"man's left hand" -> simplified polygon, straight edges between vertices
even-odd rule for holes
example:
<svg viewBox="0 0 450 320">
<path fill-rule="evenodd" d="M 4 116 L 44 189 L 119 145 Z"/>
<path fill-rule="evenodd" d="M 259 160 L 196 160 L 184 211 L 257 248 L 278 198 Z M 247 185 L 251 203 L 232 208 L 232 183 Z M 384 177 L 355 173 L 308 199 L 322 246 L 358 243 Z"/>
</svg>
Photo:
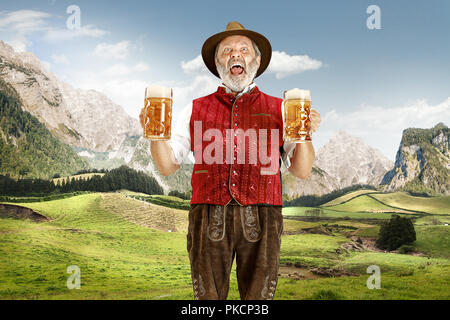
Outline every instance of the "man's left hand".
<svg viewBox="0 0 450 320">
<path fill-rule="evenodd" d="M 318 129 L 320 125 L 321 121 L 320 113 L 316 110 L 315 109 L 311 109 L 310 113 L 311 127 L 311 132 L 316 132 Z"/>
</svg>

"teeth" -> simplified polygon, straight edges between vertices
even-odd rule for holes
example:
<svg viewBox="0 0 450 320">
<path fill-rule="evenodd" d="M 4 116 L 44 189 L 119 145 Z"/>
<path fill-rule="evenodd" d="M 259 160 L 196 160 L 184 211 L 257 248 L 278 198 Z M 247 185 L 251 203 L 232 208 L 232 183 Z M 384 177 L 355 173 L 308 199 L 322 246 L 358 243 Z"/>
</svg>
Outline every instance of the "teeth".
<svg viewBox="0 0 450 320">
<path fill-rule="evenodd" d="M 241 64 L 233 64 L 231 68 L 235 67 L 239 67 L 243 68 Z"/>
</svg>

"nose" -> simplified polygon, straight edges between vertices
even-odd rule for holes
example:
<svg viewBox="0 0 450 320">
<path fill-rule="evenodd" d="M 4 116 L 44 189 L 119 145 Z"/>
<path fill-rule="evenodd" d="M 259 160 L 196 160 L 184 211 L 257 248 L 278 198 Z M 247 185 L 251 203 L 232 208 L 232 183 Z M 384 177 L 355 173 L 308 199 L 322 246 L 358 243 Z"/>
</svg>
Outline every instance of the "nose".
<svg viewBox="0 0 450 320">
<path fill-rule="evenodd" d="M 241 56 L 239 50 L 235 49 L 233 49 L 230 56 L 232 57 L 230 58 L 240 58 Z"/>
</svg>

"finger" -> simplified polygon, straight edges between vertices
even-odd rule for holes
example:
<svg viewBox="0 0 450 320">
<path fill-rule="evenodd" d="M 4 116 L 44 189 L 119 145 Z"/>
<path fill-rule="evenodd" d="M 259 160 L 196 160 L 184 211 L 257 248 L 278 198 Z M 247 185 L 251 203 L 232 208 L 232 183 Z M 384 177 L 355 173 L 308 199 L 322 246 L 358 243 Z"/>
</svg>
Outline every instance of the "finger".
<svg viewBox="0 0 450 320">
<path fill-rule="evenodd" d="M 311 118 L 318 119 L 322 119 L 321 118 L 320 114 L 312 114 L 311 112 L 310 117 Z"/>
<path fill-rule="evenodd" d="M 310 119 L 312 123 L 312 124 L 317 125 L 315 124 L 319 124 L 321 123 L 321 119 L 319 118 L 310 118 Z"/>
</svg>

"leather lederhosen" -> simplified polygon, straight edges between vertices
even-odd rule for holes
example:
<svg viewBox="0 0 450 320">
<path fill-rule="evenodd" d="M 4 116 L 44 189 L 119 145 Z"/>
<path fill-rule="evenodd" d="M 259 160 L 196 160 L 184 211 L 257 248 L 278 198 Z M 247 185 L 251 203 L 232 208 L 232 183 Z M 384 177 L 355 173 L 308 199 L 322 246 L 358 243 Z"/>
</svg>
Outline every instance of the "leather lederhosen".
<svg viewBox="0 0 450 320">
<path fill-rule="evenodd" d="M 191 273 L 195 299 L 226 299 L 228 294 L 230 274 L 234 258 L 236 256 L 236 261 L 238 286 L 241 299 L 248 300 L 273 299 L 276 287 L 278 276 L 279 258 L 283 220 L 281 206 L 242 206 L 233 201 L 224 206 L 207 204 L 192 204 L 189 213 L 189 223 L 187 239 L 187 248 L 191 265 Z"/>
</svg>

